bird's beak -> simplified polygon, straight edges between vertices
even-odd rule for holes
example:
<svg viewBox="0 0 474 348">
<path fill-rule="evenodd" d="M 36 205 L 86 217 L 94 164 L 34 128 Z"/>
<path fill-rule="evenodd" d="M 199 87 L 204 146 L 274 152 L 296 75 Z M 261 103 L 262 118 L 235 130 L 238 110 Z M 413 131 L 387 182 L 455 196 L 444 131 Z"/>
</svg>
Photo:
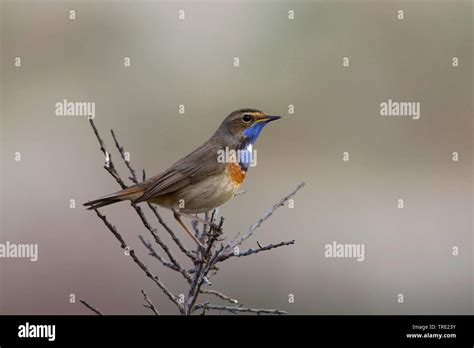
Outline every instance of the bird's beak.
<svg viewBox="0 0 474 348">
<path fill-rule="evenodd" d="M 274 116 L 266 115 L 265 118 L 263 118 L 255 122 L 264 122 L 266 123 L 277 120 L 281 118 L 281 116 Z"/>
</svg>

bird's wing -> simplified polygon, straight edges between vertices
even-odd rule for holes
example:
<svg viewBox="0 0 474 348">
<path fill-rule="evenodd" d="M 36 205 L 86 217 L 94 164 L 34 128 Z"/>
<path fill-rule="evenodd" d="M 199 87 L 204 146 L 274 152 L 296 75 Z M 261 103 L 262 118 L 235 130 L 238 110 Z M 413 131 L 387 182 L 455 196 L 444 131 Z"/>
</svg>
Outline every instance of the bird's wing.
<svg viewBox="0 0 474 348">
<path fill-rule="evenodd" d="M 160 174 L 147 180 L 148 184 L 140 198 L 136 200 L 137 203 L 148 200 L 154 197 L 174 192 L 190 184 L 201 181 L 205 178 L 219 173 L 225 169 L 225 163 L 221 163 L 217 161 L 217 152 L 219 148 L 218 144 L 212 140 L 207 142 L 194 151 L 177 162 L 167 170 Z"/>
</svg>

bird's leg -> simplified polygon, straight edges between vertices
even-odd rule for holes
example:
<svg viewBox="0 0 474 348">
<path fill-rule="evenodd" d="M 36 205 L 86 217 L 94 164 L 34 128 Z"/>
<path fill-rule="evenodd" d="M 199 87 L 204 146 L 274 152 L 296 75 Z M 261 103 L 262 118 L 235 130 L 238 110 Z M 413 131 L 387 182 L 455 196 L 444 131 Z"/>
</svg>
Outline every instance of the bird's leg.
<svg viewBox="0 0 474 348">
<path fill-rule="evenodd" d="M 181 219 L 180 214 L 182 214 L 176 211 L 174 209 L 173 212 L 174 217 L 176 220 L 183 228 L 196 243 L 199 246 L 204 250 L 205 250 L 205 247 L 203 245 L 196 237 L 188 228 L 183 222 Z"/>
<path fill-rule="evenodd" d="M 196 216 L 191 215 L 177 211 L 173 210 L 175 214 L 178 214 L 185 217 L 189 218 L 193 220 L 196 220 L 210 227 L 215 231 L 220 234 L 222 234 L 221 228 L 219 226 L 212 222 L 200 218 Z"/>
</svg>

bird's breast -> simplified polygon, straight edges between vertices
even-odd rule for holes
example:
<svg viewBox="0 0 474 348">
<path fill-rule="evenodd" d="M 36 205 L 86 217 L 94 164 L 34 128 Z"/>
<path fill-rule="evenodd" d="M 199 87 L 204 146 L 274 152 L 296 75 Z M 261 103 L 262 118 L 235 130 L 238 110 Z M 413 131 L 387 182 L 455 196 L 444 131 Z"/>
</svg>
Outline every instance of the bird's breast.
<svg viewBox="0 0 474 348">
<path fill-rule="evenodd" d="M 242 183 L 245 178 L 246 174 L 245 170 L 237 163 L 228 163 L 226 166 L 226 171 L 229 178 L 232 183 L 233 184 L 238 187 Z"/>
<path fill-rule="evenodd" d="M 185 213 L 200 213 L 209 211 L 223 204 L 233 196 L 240 186 L 245 177 L 245 171 L 236 163 L 227 163 L 225 169 L 220 172 L 194 183 L 186 186 L 177 191 L 156 197 L 150 201 L 161 206 L 174 209 L 179 210 Z"/>
</svg>

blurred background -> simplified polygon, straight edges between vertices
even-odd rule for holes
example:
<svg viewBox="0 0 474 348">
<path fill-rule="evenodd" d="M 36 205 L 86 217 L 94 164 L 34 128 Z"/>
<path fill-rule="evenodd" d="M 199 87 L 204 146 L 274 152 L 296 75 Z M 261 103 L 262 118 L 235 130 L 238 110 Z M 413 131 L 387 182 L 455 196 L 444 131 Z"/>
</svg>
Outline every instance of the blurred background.
<svg viewBox="0 0 474 348">
<path fill-rule="evenodd" d="M 248 191 L 223 205 L 219 212 L 226 218 L 225 235 L 228 239 L 239 231 L 246 231 L 265 211 L 303 180 L 307 184 L 294 198 L 294 208 L 281 207 L 243 247 L 295 239 L 295 245 L 248 257 L 229 260 L 214 281 L 214 287 L 240 300 L 243 306 L 277 308 L 296 314 L 473 314 L 472 219 L 473 210 L 472 181 L 472 1 L 1 1 L 1 210 L 0 243 L 38 243 L 38 262 L 21 259 L 0 259 L 0 313 L 5 314 L 91 314 L 80 303 L 70 303 L 70 293 L 89 301 L 108 314 L 148 314 L 140 290 L 145 289 L 162 314 L 176 314 L 174 306 L 120 249 L 119 244 L 94 213 L 82 208 L 82 203 L 119 189 L 116 183 L 102 167 L 104 160 L 86 117 L 56 117 L 55 104 L 64 100 L 96 102 L 96 124 L 116 162 L 120 163 L 109 132 L 113 128 L 136 169 L 154 175 L 205 141 L 230 111 L 246 106 L 285 116 L 265 129 L 257 143 L 258 165 L 250 170 L 242 188 Z M 143 248 L 137 235 L 148 236 L 137 215 L 126 202 L 101 209 L 128 242 L 175 294 L 186 289 L 181 276 L 162 268 Z M 421 119 L 380 116 L 379 104 L 387 100 L 421 102 Z M 332 242 L 365 244 L 365 261 L 324 258 L 324 246 Z M 169 212 L 160 209 L 168 224 L 181 234 Z M 397 199 L 404 198 L 405 208 L 397 209 Z M 452 57 L 459 57 L 459 67 L 452 67 Z M 341 160 L 345 151 L 351 155 L 348 163 Z M 21 57 L 21 67 L 14 67 L 15 57 Z M 130 57 L 131 67 L 124 67 L 124 57 Z M 349 57 L 350 67 L 343 67 L 343 57 Z M 451 161 L 454 152 L 459 152 L 459 162 Z M 180 104 L 185 105 L 185 115 L 177 112 Z M 123 176 L 128 174 L 124 165 L 118 165 Z M 185 20 L 178 19 L 180 9 L 185 11 Z M 404 20 L 397 19 L 399 9 L 404 11 Z M 294 105 L 295 114 L 288 114 L 288 105 Z M 14 161 L 16 151 L 21 153 L 21 162 Z M 398 303 L 397 294 L 403 294 L 405 303 Z M 192 242 L 183 234 L 181 239 L 192 247 Z M 240 59 L 240 67 L 234 67 L 234 56 Z M 70 209 L 70 199 L 76 200 L 76 208 Z M 453 247 L 459 247 L 459 256 L 453 256 Z M 288 19 L 289 10 L 294 10 L 294 20 Z M 294 294 L 294 303 L 288 303 L 289 294 Z M 77 18 L 68 18 L 73 9 Z M 168 234 L 158 230 L 166 241 Z"/>
</svg>

